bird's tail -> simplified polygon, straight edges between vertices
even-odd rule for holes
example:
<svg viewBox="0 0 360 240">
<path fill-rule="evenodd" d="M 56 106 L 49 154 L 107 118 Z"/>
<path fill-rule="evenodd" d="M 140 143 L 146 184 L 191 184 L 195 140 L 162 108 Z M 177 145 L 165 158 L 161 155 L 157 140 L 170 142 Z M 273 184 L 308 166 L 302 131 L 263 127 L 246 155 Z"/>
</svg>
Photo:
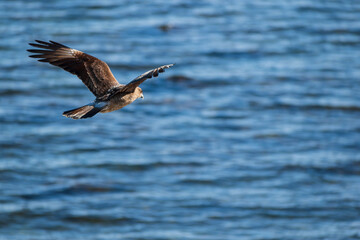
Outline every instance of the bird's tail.
<svg viewBox="0 0 360 240">
<path fill-rule="evenodd" d="M 63 112 L 63 116 L 74 119 L 81 119 L 93 117 L 95 115 L 103 109 L 102 107 L 95 107 L 94 104 L 90 104 L 88 105 L 87 105 L 74 109 Z"/>
</svg>

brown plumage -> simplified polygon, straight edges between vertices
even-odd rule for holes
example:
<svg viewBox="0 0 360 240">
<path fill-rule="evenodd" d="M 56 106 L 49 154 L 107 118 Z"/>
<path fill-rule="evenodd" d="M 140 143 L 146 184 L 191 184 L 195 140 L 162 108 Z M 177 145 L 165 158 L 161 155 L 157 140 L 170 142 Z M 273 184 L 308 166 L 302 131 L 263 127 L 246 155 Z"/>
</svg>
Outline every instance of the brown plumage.
<svg viewBox="0 0 360 240">
<path fill-rule="evenodd" d="M 46 62 L 59 67 L 73 74 L 77 75 L 93 94 L 97 98 L 92 102 L 82 107 L 63 112 L 63 115 L 74 119 L 80 119 L 92 117 L 99 112 L 103 113 L 118 110 L 131 103 L 138 98 L 143 98 L 142 89 L 138 86 L 147 79 L 158 76 L 159 73 L 164 72 L 166 68 L 173 66 L 173 64 L 165 65 L 149 71 L 139 76 L 127 84 L 119 84 L 113 75 L 110 69 L 106 63 L 92 56 L 82 52 L 53 41 L 46 42 L 38 40 L 34 40 L 38 43 L 29 43 L 29 45 L 38 48 L 26 50 L 36 55 L 29 55 L 34 58 L 41 58 L 37 61 Z"/>
</svg>

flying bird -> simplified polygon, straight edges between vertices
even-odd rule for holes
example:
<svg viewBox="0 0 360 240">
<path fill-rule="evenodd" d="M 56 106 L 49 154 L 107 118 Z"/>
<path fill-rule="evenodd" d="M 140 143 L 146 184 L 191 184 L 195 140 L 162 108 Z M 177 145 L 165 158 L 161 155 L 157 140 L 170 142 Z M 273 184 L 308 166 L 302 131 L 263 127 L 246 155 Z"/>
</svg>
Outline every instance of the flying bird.
<svg viewBox="0 0 360 240">
<path fill-rule="evenodd" d="M 173 64 L 166 65 L 150 70 L 139 76 L 127 84 L 120 84 L 113 75 L 108 65 L 104 62 L 88 54 L 53 41 L 46 42 L 38 40 L 34 40 L 38 43 L 30 43 L 28 44 L 38 49 L 29 49 L 26 51 L 37 54 L 28 57 L 37 58 L 41 58 L 37 61 L 46 62 L 59 67 L 77 76 L 88 88 L 96 97 L 94 101 L 81 107 L 64 112 L 62 115 L 74 119 L 81 119 L 93 117 L 96 113 L 105 113 L 114 111 L 122 108 L 139 98 L 144 98 L 142 89 L 138 86 L 147 79 L 158 76 L 158 74 L 164 72 L 166 68 L 170 68 Z"/>
</svg>

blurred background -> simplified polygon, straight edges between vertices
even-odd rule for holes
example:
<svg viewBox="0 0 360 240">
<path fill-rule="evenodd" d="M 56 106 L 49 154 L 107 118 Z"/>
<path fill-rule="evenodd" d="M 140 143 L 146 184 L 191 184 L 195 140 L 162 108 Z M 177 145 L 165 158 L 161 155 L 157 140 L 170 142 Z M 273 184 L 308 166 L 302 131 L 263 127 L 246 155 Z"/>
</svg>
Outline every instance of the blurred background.
<svg viewBox="0 0 360 240">
<path fill-rule="evenodd" d="M 39 1 L 1 0 L 0 5 L 0 157 L 0 239 L 12 240 L 43 239 L 199 239 L 210 240 L 241 239 L 360 239 L 360 56 L 360 2 L 355 0 L 312 1 L 253 0 L 171 1 L 161 0 L 145 1 L 117 0 L 95 1 L 63 1 L 57 0 Z M 95 99 L 79 79 L 59 68 L 30 59 L 26 50 L 34 39 L 56 41 L 95 56 L 107 62 L 120 83 L 126 83 L 146 71 L 164 64 L 177 63 L 173 68 L 141 85 L 145 96 L 120 111 L 97 115 L 92 119 L 75 121 L 62 116 L 62 112 L 88 103 Z"/>
</svg>

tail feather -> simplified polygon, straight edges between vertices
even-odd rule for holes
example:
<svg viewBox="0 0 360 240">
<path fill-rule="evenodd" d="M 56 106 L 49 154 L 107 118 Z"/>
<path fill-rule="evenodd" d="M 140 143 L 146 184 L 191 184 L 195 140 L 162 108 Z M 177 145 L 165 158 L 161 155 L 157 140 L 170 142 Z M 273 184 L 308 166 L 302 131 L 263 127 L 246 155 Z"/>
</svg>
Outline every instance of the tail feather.
<svg viewBox="0 0 360 240">
<path fill-rule="evenodd" d="M 63 116 L 74 119 L 80 119 L 89 118 L 95 115 L 103 109 L 101 108 L 99 108 L 92 105 L 86 105 L 84 106 L 63 112 Z"/>
</svg>

